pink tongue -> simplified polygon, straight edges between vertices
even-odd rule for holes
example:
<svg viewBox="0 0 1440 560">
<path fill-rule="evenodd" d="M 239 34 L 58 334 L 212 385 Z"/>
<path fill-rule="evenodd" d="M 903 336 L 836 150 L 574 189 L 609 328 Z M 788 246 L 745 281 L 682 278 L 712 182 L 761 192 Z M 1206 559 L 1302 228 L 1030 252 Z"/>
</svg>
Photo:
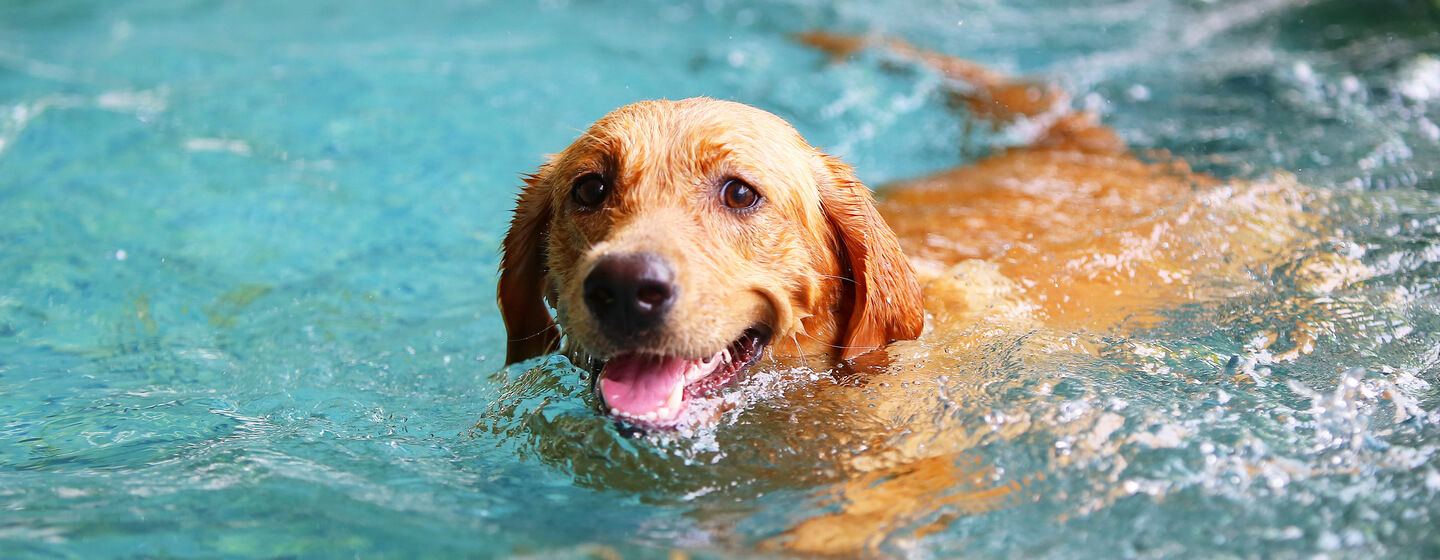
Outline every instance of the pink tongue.
<svg viewBox="0 0 1440 560">
<path fill-rule="evenodd" d="M 617 412 L 633 416 L 642 416 L 647 413 L 659 411 L 666 404 L 677 385 L 683 385 L 686 371 L 692 361 L 677 358 L 642 354 L 625 354 L 608 360 L 600 375 L 599 388 L 606 405 Z M 668 416 L 672 417 L 680 412 L 678 406 Z M 655 418 L 663 421 L 671 418 Z"/>
</svg>

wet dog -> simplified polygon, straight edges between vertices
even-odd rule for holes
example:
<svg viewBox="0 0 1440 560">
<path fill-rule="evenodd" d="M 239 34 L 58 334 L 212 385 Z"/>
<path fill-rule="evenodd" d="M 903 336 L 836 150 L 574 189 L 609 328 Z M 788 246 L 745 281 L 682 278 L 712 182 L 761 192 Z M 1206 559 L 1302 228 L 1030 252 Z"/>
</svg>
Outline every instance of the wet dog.
<svg viewBox="0 0 1440 560">
<path fill-rule="evenodd" d="M 1305 188 L 1283 173 L 1265 181 L 1221 181 L 1162 153 L 1138 157 L 1092 115 L 1074 111 L 1064 92 L 1045 84 L 1012 79 L 965 60 L 922 51 L 900 42 L 813 33 L 799 39 L 842 60 L 859 49 L 880 48 L 897 60 L 937 73 L 950 85 L 945 93 L 976 122 L 1022 127 L 1030 141 L 955 169 L 882 187 L 876 200 L 847 166 L 813 147 L 778 116 L 740 104 L 709 99 L 643 102 L 615 110 L 526 179 L 505 243 L 498 297 L 509 335 L 507 364 L 561 350 L 578 366 L 594 371 L 605 411 L 626 423 L 651 428 L 675 426 L 693 401 L 721 390 L 747 368 L 802 363 L 817 371 L 842 363 L 853 373 L 884 372 L 886 384 L 830 383 L 802 393 L 864 411 L 872 426 L 840 428 L 838 433 L 909 433 L 906 438 L 871 438 L 839 459 L 841 505 L 789 528 L 772 542 L 791 550 L 846 554 L 877 547 L 889 534 L 942 508 L 973 513 L 1003 506 L 1019 489 L 965 455 L 982 435 L 921 422 L 936 400 L 916 397 L 916 387 L 938 387 L 935 374 L 967 375 L 954 361 L 1009 333 L 1041 333 L 1025 339 L 1047 351 L 1096 355 L 1104 335 L 1142 329 L 1169 308 L 1264 289 L 1265 276 L 1251 271 L 1287 262 L 1301 291 L 1322 294 L 1366 273 L 1359 264 L 1326 253 L 1292 264 L 1293 244 L 1322 219 L 1305 208 L 1325 204 L 1326 191 Z M 1279 361 L 1306 352 L 1318 332 L 1302 330 L 1258 342 Z M 1108 435 L 1119 417 L 1097 413 L 1093 429 Z M 1070 458 L 1107 453 L 1101 446 L 1081 447 Z"/>
<path fill-rule="evenodd" d="M 1245 258 L 1232 258 L 1243 245 L 1251 256 L 1282 248 L 1297 229 L 1305 196 L 1284 176 L 1265 184 L 1225 184 L 1162 155 L 1143 162 L 1090 114 L 1075 112 L 1063 92 L 1047 85 L 1014 80 L 972 63 L 888 41 L 881 48 L 935 71 L 957 85 L 950 92 L 974 118 L 1001 123 L 1024 120 L 1032 141 L 960 168 L 886 187 L 878 204 L 848 166 L 808 144 L 793 127 L 775 115 L 738 103 L 703 98 L 635 103 L 608 114 L 526 179 L 505 244 L 497 298 L 509 333 L 507 364 L 561 350 L 577 365 L 597 371 L 597 388 L 607 412 L 634 425 L 672 427 L 692 400 L 715 392 L 761 360 L 803 359 L 823 367 L 862 356 L 893 341 L 917 339 L 925 330 L 956 334 L 987 321 L 1001 328 L 1053 327 L 1100 333 L 1145 314 L 1245 283 Z M 873 43 L 845 36 L 807 33 L 801 40 L 840 57 Z"/>
</svg>

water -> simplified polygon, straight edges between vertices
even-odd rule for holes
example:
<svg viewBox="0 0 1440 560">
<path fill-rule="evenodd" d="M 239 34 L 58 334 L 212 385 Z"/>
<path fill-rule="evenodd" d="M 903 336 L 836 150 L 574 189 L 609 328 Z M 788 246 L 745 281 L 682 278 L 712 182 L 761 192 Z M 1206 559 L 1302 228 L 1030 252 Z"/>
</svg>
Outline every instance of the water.
<svg viewBox="0 0 1440 560">
<path fill-rule="evenodd" d="M 381 2 L 44 2 L 0 6 L 0 497 L 0 557 L 669 556 L 787 555 L 819 535 L 879 554 L 904 557 L 1439 556 L 1440 304 L 1435 281 L 1439 257 L 1440 21 L 1431 2 L 1184 1 L 1098 2 L 965 2 L 842 3 L 436 2 L 418 6 Z M 1251 271 L 1250 288 L 1165 309 L 1110 333 L 1004 332 L 917 349 L 878 382 L 801 369 L 756 374 L 716 425 L 632 440 L 592 413 L 583 375 L 556 358 L 502 369 L 504 331 L 493 303 L 497 248 L 519 178 L 609 109 L 637 99 L 706 95 L 748 102 L 787 117 L 813 142 L 851 161 L 870 185 L 952 166 L 1009 140 L 1005 130 L 966 134 L 932 74 L 871 52 L 842 67 L 789 41 L 788 34 L 812 28 L 890 32 L 922 45 L 1061 82 L 1140 149 L 1164 149 L 1221 176 L 1267 181 L 1278 169 L 1325 193 L 1308 210 L 1322 219 L 1286 251 Z M 1313 277 L 1335 259 L 1363 264 L 1346 277 Z"/>
</svg>

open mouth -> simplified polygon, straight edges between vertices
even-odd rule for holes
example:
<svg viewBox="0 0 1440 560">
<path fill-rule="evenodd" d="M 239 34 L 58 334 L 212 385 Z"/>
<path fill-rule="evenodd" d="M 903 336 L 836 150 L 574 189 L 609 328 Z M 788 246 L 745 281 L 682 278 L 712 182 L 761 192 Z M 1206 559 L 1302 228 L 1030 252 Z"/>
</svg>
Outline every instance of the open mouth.
<svg viewBox="0 0 1440 560">
<path fill-rule="evenodd" d="M 752 328 L 745 331 L 739 339 L 708 358 L 687 360 L 682 358 L 645 353 L 628 353 L 615 356 L 606 362 L 598 377 L 598 390 L 611 415 L 630 421 L 658 427 L 674 426 L 690 400 L 708 395 L 729 384 L 742 372 L 758 360 L 769 339 L 768 331 Z"/>
</svg>

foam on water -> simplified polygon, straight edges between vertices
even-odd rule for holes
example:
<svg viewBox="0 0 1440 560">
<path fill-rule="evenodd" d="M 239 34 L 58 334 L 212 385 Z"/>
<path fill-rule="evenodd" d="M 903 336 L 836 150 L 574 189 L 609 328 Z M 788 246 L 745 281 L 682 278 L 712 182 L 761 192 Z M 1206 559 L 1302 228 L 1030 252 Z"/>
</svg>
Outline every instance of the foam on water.
<svg viewBox="0 0 1440 560">
<path fill-rule="evenodd" d="M 689 3 L 435 2 L 94 3 L 75 0 L 0 7 L 0 441 L 0 549 L 5 557 L 230 556 L 664 556 L 674 549 L 710 556 L 784 554 L 838 543 L 903 557 L 1440 556 L 1440 390 L 1440 201 L 1434 193 L 1440 152 L 1440 34 L 1433 2 L 1192 1 L 1085 3 L 1053 1 Z M 1303 233 L 1276 254 L 1251 254 L 1240 277 L 1186 276 L 1200 296 L 1183 305 L 1138 313 L 1112 333 L 992 328 L 892 347 L 878 376 L 795 367 L 754 373 L 681 432 L 637 435 L 596 414 L 587 376 L 556 356 L 502 369 L 504 330 L 493 303 L 497 251 L 518 179 L 609 109 L 637 99 L 706 95 L 754 104 L 788 118 L 812 142 L 846 158 L 871 185 L 956 165 L 1023 136 L 1018 129 L 970 124 L 945 105 L 940 77 L 883 53 L 866 53 L 841 66 L 792 42 L 787 34 L 814 28 L 895 35 L 1006 70 L 1057 79 L 1140 149 L 1167 149 L 1202 170 L 1308 193 L 1294 201 L 1315 219 L 1282 225 Z M 1202 216 L 1243 215 L 1246 191 L 1214 191 Z M 958 272 L 984 278 L 987 264 Z"/>
</svg>

